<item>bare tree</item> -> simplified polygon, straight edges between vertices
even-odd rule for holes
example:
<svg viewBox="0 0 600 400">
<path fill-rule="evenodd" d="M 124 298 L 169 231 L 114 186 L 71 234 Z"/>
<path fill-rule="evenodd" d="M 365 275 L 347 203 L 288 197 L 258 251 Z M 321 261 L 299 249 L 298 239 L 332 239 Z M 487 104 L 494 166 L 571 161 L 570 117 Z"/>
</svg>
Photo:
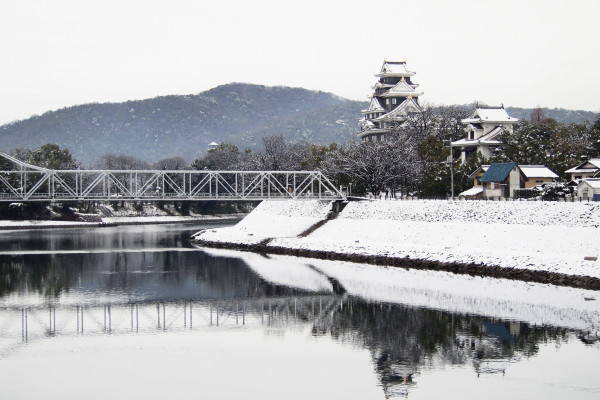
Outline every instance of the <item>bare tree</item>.
<svg viewBox="0 0 600 400">
<path fill-rule="evenodd" d="M 189 165 L 182 157 L 169 157 L 171 158 L 166 158 L 156 161 L 152 166 L 153 169 L 168 170 L 178 170 L 187 169 Z"/>
<path fill-rule="evenodd" d="M 152 169 L 149 163 L 145 161 L 131 156 L 112 154 L 107 154 L 102 156 L 99 161 L 95 165 L 95 167 L 100 169 L 119 170 L 137 170 Z"/>
<path fill-rule="evenodd" d="M 405 131 L 412 137 L 419 141 L 424 139 L 433 133 L 435 128 L 435 116 L 431 107 L 426 105 L 421 108 L 421 111 L 408 113 L 403 124 L 397 128 Z"/>
<path fill-rule="evenodd" d="M 263 136 L 261 140 L 264 148 L 263 152 L 257 154 L 253 161 L 258 163 L 259 169 L 264 170 L 280 171 L 285 170 L 302 170 L 303 161 L 311 156 L 311 148 L 310 144 L 302 142 L 289 142 L 284 139 L 283 135 L 277 135 L 275 136 Z"/>
<path fill-rule="evenodd" d="M 461 122 L 462 119 L 468 118 L 471 111 L 469 108 L 462 106 L 439 106 L 432 109 L 433 117 L 433 121 L 435 136 L 442 141 L 455 141 L 465 137 L 464 126 Z"/>
<path fill-rule="evenodd" d="M 539 107 L 535 107 L 532 111 L 530 115 L 530 122 L 536 124 L 534 123 L 539 123 L 546 119 L 543 109 Z"/>
</svg>

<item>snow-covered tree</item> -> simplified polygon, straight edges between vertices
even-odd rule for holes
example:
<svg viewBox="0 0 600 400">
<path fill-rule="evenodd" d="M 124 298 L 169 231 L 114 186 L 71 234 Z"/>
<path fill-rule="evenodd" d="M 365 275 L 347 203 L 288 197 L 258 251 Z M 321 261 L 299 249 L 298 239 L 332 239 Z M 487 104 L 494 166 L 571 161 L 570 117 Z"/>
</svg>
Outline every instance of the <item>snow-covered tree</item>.
<svg viewBox="0 0 600 400">
<path fill-rule="evenodd" d="M 389 188 L 393 190 L 399 187 L 404 193 L 413 190 L 422 174 L 422 163 L 418 156 L 417 147 L 417 140 L 406 131 L 396 130 L 386 135 L 385 139 L 381 141 L 360 141 L 356 140 L 329 153 L 323 164 L 324 172 L 335 177 L 339 181 L 346 179 L 354 183 L 355 188 L 361 185 L 370 192 L 375 194 Z"/>
<path fill-rule="evenodd" d="M 600 113 L 598 113 L 594 122 L 590 128 L 589 146 L 589 150 L 590 157 L 596 158 L 600 158 Z"/>
<path fill-rule="evenodd" d="M 226 143 L 221 143 L 213 149 L 208 150 L 206 155 L 197 159 L 192 163 L 191 168 L 199 170 L 240 170 L 245 169 L 243 166 L 243 162 L 244 154 L 240 153 L 238 147 L 232 144 Z"/>
</svg>

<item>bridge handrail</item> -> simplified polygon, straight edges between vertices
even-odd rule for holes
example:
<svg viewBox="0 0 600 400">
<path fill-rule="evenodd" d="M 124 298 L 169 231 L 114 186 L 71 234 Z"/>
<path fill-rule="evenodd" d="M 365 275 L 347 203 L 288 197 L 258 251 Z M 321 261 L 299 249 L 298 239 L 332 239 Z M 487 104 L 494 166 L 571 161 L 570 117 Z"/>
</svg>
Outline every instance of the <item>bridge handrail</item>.
<svg viewBox="0 0 600 400">
<path fill-rule="evenodd" d="M 0 151 L 0 157 L 7 159 L 12 162 L 23 167 L 30 168 L 39 171 L 45 172 L 50 171 L 50 170 L 46 168 L 33 165 L 22 161 L 6 153 Z M 22 171 L 17 171 L 20 172 Z"/>
</svg>

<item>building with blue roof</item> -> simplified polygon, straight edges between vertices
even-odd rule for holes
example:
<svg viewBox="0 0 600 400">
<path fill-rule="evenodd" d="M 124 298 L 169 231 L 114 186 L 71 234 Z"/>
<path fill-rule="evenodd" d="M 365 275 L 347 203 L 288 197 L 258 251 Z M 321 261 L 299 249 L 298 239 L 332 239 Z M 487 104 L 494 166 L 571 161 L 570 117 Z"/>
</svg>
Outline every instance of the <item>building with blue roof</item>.
<svg viewBox="0 0 600 400">
<path fill-rule="evenodd" d="M 491 164 L 487 170 L 480 179 L 479 179 L 483 186 L 483 197 L 490 198 L 512 198 L 514 194 L 514 190 L 523 188 L 527 179 L 521 170 L 515 162 L 510 162 L 506 163 L 501 163 Z"/>
</svg>

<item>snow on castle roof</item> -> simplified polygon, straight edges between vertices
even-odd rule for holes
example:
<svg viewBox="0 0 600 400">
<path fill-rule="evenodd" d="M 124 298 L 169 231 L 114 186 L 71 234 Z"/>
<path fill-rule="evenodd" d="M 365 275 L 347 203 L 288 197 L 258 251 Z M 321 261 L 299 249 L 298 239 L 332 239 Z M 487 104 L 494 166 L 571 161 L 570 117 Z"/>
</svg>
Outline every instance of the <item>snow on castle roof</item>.
<svg viewBox="0 0 600 400">
<path fill-rule="evenodd" d="M 421 111 L 420 106 L 416 103 L 415 99 L 408 98 L 403 101 L 400 105 L 393 110 L 386 114 L 376 119 L 376 121 L 385 120 L 394 120 L 403 119 L 408 113 L 413 112 L 417 112 Z"/>
<path fill-rule="evenodd" d="M 363 113 L 374 112 L 385 112 L 384 108 L 382 107 L 377 98 L 373 97 L 369 105 L 368 109 L 362 111 Z"/>
<path fill-rule="evenodd" d="M 511 117 L 507 114 L 506 110 L 502 107 L 503 108 L 477 108 L 470 117 L 461 121 L 463 123 L 471 123 L 494 122 L 507 122 L 514 123 L 518 122 L 518 118 Z"/>
<path fill-rule="evenodd" d="M 391 76 L 411 76 L 416 74 L 411 71 L 407 70 L 405 61 L 400 62 L 390 61 L 384 61 L 380 73 L 375 76 L 382 76 L 386 75 Z"/>
<path fill-rule="evenodd" d="M 468 139 L 464 138 L 457 141 L 452 142 L 452 145 L 460 147 L 463 146 L 476 146 L 480 144 L 497 145 L 503 143 L 497 137 L 504 133 L 504 129 L 502 125 L 496 127 L 485 135 L 477 139 Z"/>
<path fill-rule="evenodd" d="M 416 97 L 422 94 L 422 92 L 416 92 L 414 88 L 405 81 L 403 79 L 393 87 L 386 92 L 381 95 L 381 97 L 387 97 L 402 96 L 407 97 L 410 95 Z"/>
</svg>

